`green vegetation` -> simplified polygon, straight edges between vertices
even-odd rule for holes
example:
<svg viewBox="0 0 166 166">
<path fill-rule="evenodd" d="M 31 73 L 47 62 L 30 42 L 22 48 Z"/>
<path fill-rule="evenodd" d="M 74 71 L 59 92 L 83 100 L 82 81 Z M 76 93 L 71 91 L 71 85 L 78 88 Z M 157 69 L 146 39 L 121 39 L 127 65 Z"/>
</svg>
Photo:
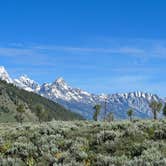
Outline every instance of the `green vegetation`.
<svg viewBox="0 0 166 166">
<path fill-rule="evenodd" d="M 154 120 L 158 119 L 157 118 L 157 115 L 160 111 L 162 107 L 162 103 L 161 103 L 154 101 L 152 102 L 151 102 L 149 106 L 150 106 L 152 111 Z"/>
<path fill-rule="evenodd" d="M 111 111 L 107 116 L 106 119 L 107 122 L 113 122 L 114 120 L 114 115 Z"/>
<path fill-rule="evenodd" d="M 131 122 L 133 119 L 133 111 L 134 110 L 130 109 L 127 111 L 127 115 L 128 115 Z"/>
<path fill-rule="evenodd" d="M 70 111 L 65 109 L 65 108 L 58 104 L 45 98 L 31 92 L 28 92 L 24 90 L 18 88 L 11 84 L 8 84 L 4 81 L 0 81 L 0 122 L 15 122 L 17 121 L 21 123 L 24 121 L 25 122 L 31 121 L 34 122 L 38 121 L 39 119 L 42 121 L 49 121 L 53 119 L 58 120 L 76 120 L 81 119 L 83 118 L 79 115 Z M 42 107 L 42 111 L 43 113 L 41 118 L 41 114 L 38 111 L 38 109 L 35 109 L 39 106 Z"/>
<path fill-rule="evenodd" d="M 94 111 L 93 119 L 94 121 L 98 121 L 98 117 L 100 113 L 101 107 L 102 106 L 98 104 L 93 107 Z"/>
<path fill-rule="evenodd" d="M 51 101 L 36 94 L 19 89 L 10 84 L 6 84 L 4 81 L 0 81 L 0 161 L 0 165 L 5 166 L 65 166 L 162 166 L 166 166 L 166 119 L 157 120 L 157 115 L 162 109 L 164 117 L 166 114 L 166 105 L 162 108 L 162 103 L 160 103 L 153 101 L 150 105 L 155 121 L 151 120 L 134 120 L 133 118 L 134 110 L 130 109 L 127 111 L 130 121 L 114 121 L 113 111 L 107 114 L 106 103 L 102 113 L 101 110 L 101 105 L 98 104 L 93 107 L 94 110 L 93 121 L 82 121 L 82 117 L 80 115 L 71 112 L 58 104 Z M 98 123 L 99 115 L 104 112 L 104 118 Z M 74 121 L 63 121 L 65 120 L 76 120 Z M 11 122 L 9 123 L 1 123 L 3 122 Z"/>
<path fill-rule="evenodd" d="M 47 117 L 47 113 L 42 106 L 43 105 L 37 105 L 36 108 L 36 114 L 38 118 L 40 123 L 43 121 L 41 120 L 45 121 L 43 120 L 49 121 L 49 119 L 47 119 L 46 115 Z"/>
<path fill-rule="evenodd" d="M 118 166 L 162 166 L 166 165 L 166 119 L 162 120 L 157 120 L 153 121 L 149 120 L 143 121 L 133 121 L 132 123 L 129 121 L 115 121 L 110 123 L 106 122 L 68 121 L 69 122 L 60 121 L 44 122 L 40 124 L 38 123 L 23 123 L 22 125 L 14 123 L 5 123 L 0 125 L 0 165 L 4 166 L 8 165 L 28 166 L 34 165 L 45 166 L 49 165 L 80 166 L 107 166 L 111 165 Z"/>
<path fill-rule="evenodd" d="M 22 105 L 18 105 L 18 107 L 16 109 L 17 113 L 15 117 L 17 121 L 18 122 L 22 124 L 22 123 L 24 119 L 24 114 L 25 112 L 24 105 L 20 104 Z"/>
<path fill-rule="evenodd" d="M 166 118 L 166 102 L 163 109 L 163 114 Z"/>
</svg>

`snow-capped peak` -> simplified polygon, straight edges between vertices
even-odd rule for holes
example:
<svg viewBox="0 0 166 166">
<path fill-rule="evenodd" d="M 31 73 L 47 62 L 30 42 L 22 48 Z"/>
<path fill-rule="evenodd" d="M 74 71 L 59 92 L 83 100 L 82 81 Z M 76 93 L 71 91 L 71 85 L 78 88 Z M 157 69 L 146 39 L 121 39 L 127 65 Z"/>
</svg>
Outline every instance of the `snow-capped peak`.
<svg viewBox="0 0 166 166">
<path fill-rule="evenodd" d="M 18 78 L 20 79 L 14 79 L 14 84 L 19 87 L 23 88 L 25 90 L 29 91 L 38 92 L 40 89 L 40 85 L 33 80 L 31 79 L 26 75 L 23 75 Z"/>
<path fill-rule="evenodd" d="M 55 82 L 51 85 L 55 86 L 54 85 L 60 88 L 65 89 L 69 89 L 70 88 L 66 82 L 62 77 L 59 77 L 59 78 L 55 80 Z"/>
<path fill-rule="evenodd" d="M 57 78 L 55 81 L 55 83 L 58 84 L 62 85 L 67 84 L 63 78 L 61 77 Z"/>
<path fill-rule="evenodd" d="M 0 66 L 0 80 L 3 80 L 7 82 L 8 83 L 13 83 L 13 82 L 8 73 L 3 66 Z"/>
<path fill-rule="evenodd" d="M 61 77 L 57 79 L 52 83 L 46 83 L 40 86 L 40 85 L 26 75 L 23 75 L 19 78 L 12 81 L 4 67 L 0 67 L 0 79 L 5 81 L 9 83 L 12 83 L 18 87 L 25 90 L 34 92 L 53 101 L 58 103 L 71 110 L 81 114 L 82 115 L 87 119 L 91 119 L 93 114 L 93 106 L 97 103 L 101 104 L 103 109 L 106 103 L 108 111 L 110 111 L 114 113 L 116 118 L 127 118 L 127 114 L 126 111 L 130 108 L 132 108 L 135 112 L 135 116 L 138 117 L 142 117 L 144 118 L 151 117 L 151 110 L 149 106 L 149 103 L 154 100 L 157 101 L 164 103 L 166 99 L 162 99 L 157 96 L 150 93 L 146 93 L 139 91 L 126 93 L 104 94 L 98 95 L 90 93 L 87 92 L 77 88 L 73 88 L 68 85 L 65 80 Z"/>
<path fill-rule="evenodd" d="M 32 84 L 36 81 L 30 79 L 27 75 L 23 75 L 19 77 L 19 80 L 25 84 Z"/>
<path fill-rule="evenodd" d="M 2 72 L 6 71 L 4 67 L 5 66 L 0 66 L 0 72 Z"/>
<path fill-rule="evenodd" d="M 134 91 L 136 92 L 122 93 L 112 94 L 115 96 L 120 96 L 127 99 L 130 98 L 142 98 L 150 100 L 158 100 L 158 99 L 157 95 L 152 94 L 150 93 L 138 91 Z"/>
<path fill-rule="evenodd" d="M 22 75 L 21 77 L 20 75 L 19 81 L 23 83 L 25 85 L 30 88 L 34 91 L 38 91 L 40 89 L 40 85 L 38 83 L 31 79 L 26 75 Z"/>
<path fill-rule="evenodd" d="M 63 78 L 64 77 L 61 77 L 57 78 L 55 82 L 56 82 L 60 83 L 65 82 Z"/>
</svg>

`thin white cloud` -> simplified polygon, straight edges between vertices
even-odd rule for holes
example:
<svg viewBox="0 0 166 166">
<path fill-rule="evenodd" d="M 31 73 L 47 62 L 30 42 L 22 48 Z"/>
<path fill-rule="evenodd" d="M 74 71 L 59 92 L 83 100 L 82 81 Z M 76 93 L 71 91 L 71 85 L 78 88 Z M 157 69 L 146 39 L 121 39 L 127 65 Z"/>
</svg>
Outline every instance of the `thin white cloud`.
<svg viewBox="0 0 166 166">
<path fill-rule="evenodd" d="M 34 48 L 40 50 L 55 51 L 77 53 L 84 54 L 89 53 L 88 55 L 92 53 L 101 54 L 108 54 L 113 56 L 117 54 L 128 56 L 135 56 L 148 58 L 152 57 L 157 58 L 166 58 L 166 41 L 154 40 L 134 40 L 134 38 L 132 42 L 132 40 L 128 41 L 128 40 L 122 42 L 122 41 L 115 40 L 115 42 L 112 41 L 110 44 L 107 44 L 107 47 L 100 47 L 102 46 L 96 47 L 85 47 L 67 46 L 47 45 L 42 45 L 34 46 Z"/>
<path fill-rule="evenodd" d="M 0 47 L 0 56 L 14 56 L 27 55 L 31 55 L 38 54 L 38 53 L 34 51 L 36 50 L 25 48 L 14 48 L 10 47 L 12 48 L 6 47 Z"/>
<path fill-rule="evenodd" d="M 102 54 L 100 55 L 108 54 L 112 56 L 114 56 L 118 54 L 122 56 L 137 56 L 141 58 L 152 58 L 150 57 L 159 58 L 166 58 L 166 41 L 152 40 L 140 40 L 136 39 L 128 40 L 126 38 L 126 42 L 125 40 L 120 41 L 120 39 L 113 41 L 109 44 L 109 41 L 106 45 L 106 47 L 102 47 L 102 41 L 99 42 L 101 43 L 97 43 L 95 47 L 68 46 L 48 45 L 29 44 L 29 45 L 24 44 L 20 43 L 12 43 L 8 45 L 10 47 L 0 47 L 0 56 L 15 56 L 24 55 L 49 56 L 50 52 L 56 54 L 54 55 L 59 56 L 59 54 L 57 55 L 56 53 L 74 53 L 78 55 L 89 55 Z"/>
<path fill-rule="evenodd" d="M 44 50 L 54 51 L 58 50 L 56 51 L 61 51 L 78 52 L 88 52 L 93 53 L 91 52 L 96 53 L 108 53 L 115 54 L 117 53 L 124 54 L 122 53 L 127 54 L 139 54 L 144 53 L 144 50 L 143 49 L 135 48 L 126 47 L 114 48 L 104 48 L 82 47 L 65 46 L 37 46 L 33 48 Z"/>
</svg>

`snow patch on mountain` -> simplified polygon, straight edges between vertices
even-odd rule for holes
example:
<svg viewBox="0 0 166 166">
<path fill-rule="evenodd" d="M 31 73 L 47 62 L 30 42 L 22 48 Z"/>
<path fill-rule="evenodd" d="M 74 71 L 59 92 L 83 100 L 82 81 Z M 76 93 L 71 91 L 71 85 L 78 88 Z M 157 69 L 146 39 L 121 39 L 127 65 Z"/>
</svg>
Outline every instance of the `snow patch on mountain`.
<svg viewBox="0 0 166 166">
<path fill-rule="evenodd" d="M 113 112 L 116 118 L 127 118 L 127 111 L 129 108 L 134 109 L 134 116 L 142 118 L 148 118 L 152 116 L 151 109 L 149 108 L 149 104 L 150 102 L 155 100 L 156 101 L 165 102 L 166 100 L 160 98 L 156 95 L 149 93 L 139 92 L 141 91 L 126 93 L 106 94 L 102 94 L 98 95 L 89 93 L 83 90 L 77 88 L 73 88 L 67 84 L 65 80 L 61 77 L 57 79 L 52 83 L 44 83 L 43 85 L 39 85 L 38 83 L 24 75 L 17 79 L 12 80 L 8 74 L 4 67 L 0 67 L 0 80 L 4 80 L 8 83 L 12 83 L 18 87 L 28 91 L 30 91 L 38 94 L 49 99 L 62 105 L 68 109 L 75 112 L 79 113 L 83 116 L 88 119 L 92 119 L 93 113 L 94 112 L 93 107 L 96 104 L 101 104 L 103 109 L 104 108 L 106 103 L 106 105 L 107 113 L 112 112 Z M 101 117 L 103 116 L 101 113 Z M 105 111 L 100 111 L 103 112 Z"/>
<path fill-rule="evenodd" d="M 68 86 L 64 79 L 60 78 L 61 79 L 57 79 L 54 83 L 46 84 L 42 85 L 40 90 L 38 93 L 50 99 L 63 105 L 67 108 L 79 113 L 88 119 L 91 119 L 93 114 L 93 106 L 96 104 L 101 104 L 104 108 L 105 102 L 107 103 L 107 107 L 108 113 L 110 112 L 114 112 L 115 116 L 118 118 L 127 118 L 127 113 L 126 113 L 129 108 L 131 108 L 135 110 L 135 115 L 142 118 L 146 118 L 152 116 L 151 111 L 149 107 L 149 103 L 152 101 L 163 101 L 156 95 L 154 95 L 150 93 L 144 93 L 139 91 L 135 92 L 125 93 L 120 93 L 112 94 L 108 95 L 104 94 L 99 95 L 91 94 L 87 92 L 80 89 L 74 88 Z"/>
<path fill-rule="evenodd" d="M 19 79 L 19 81 L 23 83 L 25 85 L 30 88 L 34 91 L 36 92 L 40 90 L 40 85 L 36 82 L 33 80 L 30 79 L 30 77 L 29 79 L 27 75 L 22 75 Z"/>
<path fill-rule="evenodd" d="M 3 80 L 7 82 L 8 83 L 13 83 L 13 82 L 8 73 L 3 66 L 0 66 L 0 80 Z"/>
</svg>

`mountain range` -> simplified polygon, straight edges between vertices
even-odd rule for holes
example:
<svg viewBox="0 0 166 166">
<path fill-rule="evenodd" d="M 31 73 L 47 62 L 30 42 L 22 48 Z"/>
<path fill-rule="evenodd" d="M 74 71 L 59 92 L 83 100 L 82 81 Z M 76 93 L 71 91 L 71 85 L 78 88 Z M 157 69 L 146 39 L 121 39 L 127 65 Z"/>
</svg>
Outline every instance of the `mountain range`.
<svg viewBox="0 0 166 166">
<path fill-rule="evenodd" d="M 18 114 L 17 110 L 20 105 L 24 106 L 23 107 L 24 112 L 25 111 L 23 115 L 23 121 L 26 122 L 38 122 L 39 119 L 38 108 L 40 108 L 44 111 L 42 114 L 42 121 L 49 121 L 54 119 L 57 120 L 77 120 L 84 119 L 78 114 L 70 111 L 65 108 L 59 104 L 56 103 L 50 100 L 35 93 L 29 92 L 19 88 L 12 84 L 5 81 L 0 80 L 0 122 L 2 123 L 11 122 L 16 122 L 18 119 Z"/>
<path fill-rule="evenodd" d="M 122 119 L 127 118 L 127 110 L 131 108 L 134 110 L 134 116 L 140 118 L 150 118 L 152 115 L 149 105 L 150 102 L 155 100 L 156 101 L 164 102 L 165 100 L 154 94 L 141 92 L 137 91 L 137 92 L 122 93 L 108 94 L 93 94 L 77 88 L 73 88 L 66 83 L 62 77 L 57 79 L 51 83 L 45 83 L 41 85 L 36 82 L 28 77 L 29 76 L 23 75 L 16 79 L 12 79 L 7 72 L 4 67 L 0 67 L 0 80 L 4 80 L 8 83 L 11 83 L 18 87 L 27 91 L 33 92 L 38 94 L 62 105 L 66 108 L 76 113 L 78 113 L 87 119 L 92 119 L 93 113 L 93 106 L 96 104 L 101 104 L 103 110 L 106 106 L 107 113 L 111 112 L 114 113 L 115 118 Z M 101 111 L 100 117 L 103 117 L 103 111 Z"/>
</svg>

